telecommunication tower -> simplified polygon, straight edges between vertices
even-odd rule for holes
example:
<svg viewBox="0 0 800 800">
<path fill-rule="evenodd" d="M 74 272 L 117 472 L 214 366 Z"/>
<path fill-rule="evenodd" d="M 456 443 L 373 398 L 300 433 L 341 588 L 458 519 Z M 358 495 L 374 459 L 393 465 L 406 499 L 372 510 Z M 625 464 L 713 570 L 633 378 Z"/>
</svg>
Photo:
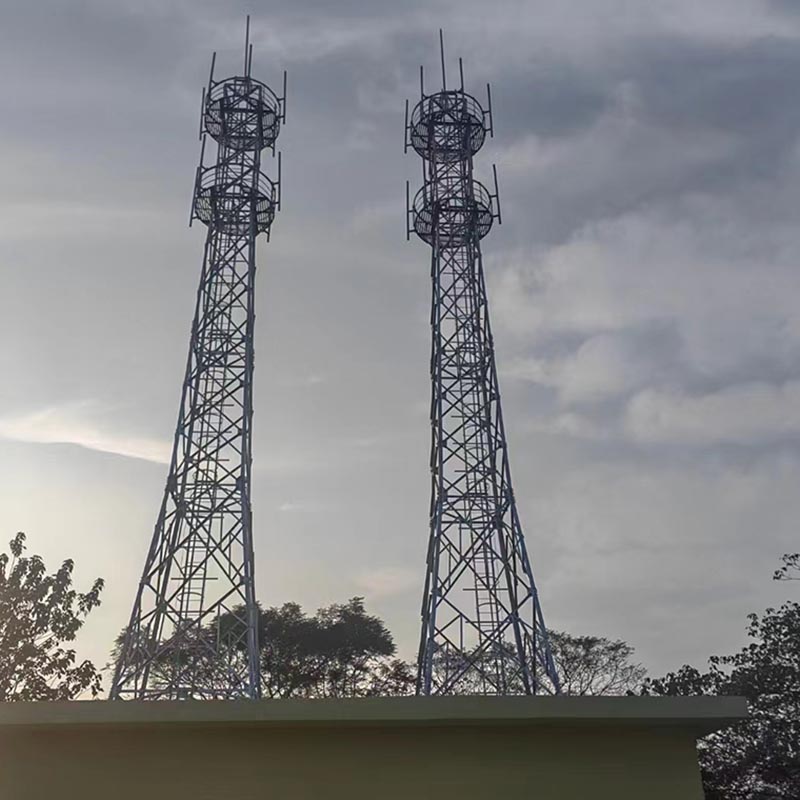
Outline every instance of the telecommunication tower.
<svg viewBox="0 0 800 800">
<path fill-rule="evenodd" d="M 198 219 L 208 227 L 176 432 L 165 492 L 128 627 L 121 643 L 110 697 L 117 699 L 223 699 L 260 697 L 260 684 L 251 507 L 251 440 L 254 351 L 254 288 L 257 236 L 268 233 L 280 204 L 280 153 L 276 182 L 261 172 L 262 153 L 267 147 L 274 151 L 281 124 L 285 121 L 285 72 L 282 98 L 251 75 L 252 54 L 248 18 L 243 74 L 216 81 L 213 55 L 208 87 L 203 92 L 200 135 L 203 142 L 190 221 Z M 203 156 L 208 135 L 217 143 L 216 163 L 206 166 Z"/>
<path fill-rule="evenodd" d="M 432 304 L 431 495 L 430 526 L 416 692 L 422 695 L 559 693 L 560 687 L 512 488 L 480 244 L 500 215 L 496 170 L 493 193 L 473 177 L 473 158 L 493 130 L 491 91 L 487 84 L 487 109 L 464 90 L 463 65 L 459 58 L 460 87 L 447 87 L 443 40 L 440 32 L 442 90 L 426 95 L 420 66 L 420 99 L 411 112 L 406 101 L 405 148 L 412 147 L 423 160 L 423 185 L 411 202 L 407 184 L 407 234 L 415 233 L 431 247 Z"/>
</svg>

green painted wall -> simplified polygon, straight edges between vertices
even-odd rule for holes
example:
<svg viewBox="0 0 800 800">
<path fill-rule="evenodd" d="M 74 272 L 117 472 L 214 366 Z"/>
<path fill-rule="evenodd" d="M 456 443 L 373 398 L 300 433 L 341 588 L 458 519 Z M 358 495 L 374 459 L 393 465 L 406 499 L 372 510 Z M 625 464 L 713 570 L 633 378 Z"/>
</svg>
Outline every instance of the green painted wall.
<svg viewBox="0 0 800 800">
<path fill-rule="evenodd" d="M 4 800 L 161 800 L 233 800 L 358 799 L 403 800 L 515 800 L 702 800 L 693 731 L 684 727 L 512 726 L 501 723 L 471 726 L 269 727 L 239 724 L 210 726 L 149 724 L 126 727 L 101 726 L 21 727 L 0 730 L 0 797 Z"/>
</svg>

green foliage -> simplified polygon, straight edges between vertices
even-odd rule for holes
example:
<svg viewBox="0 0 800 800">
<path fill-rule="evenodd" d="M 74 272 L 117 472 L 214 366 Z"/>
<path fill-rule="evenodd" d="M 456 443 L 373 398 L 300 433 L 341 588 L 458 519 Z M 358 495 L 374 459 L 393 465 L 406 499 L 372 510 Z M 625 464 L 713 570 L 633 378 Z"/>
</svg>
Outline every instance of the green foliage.
<svg viewBox="0 0 800 800">
<path fill-rule="evenodd" d="M 547 633 L 564 695 L 620 695 L 639 689 L 646 674 L 645 668 L 632 660 L 634 649 L 624 641 L 592 636 L 576 636 L 552 630 Z M 434 669 L 440 680 L 446 682 L 453 694 L 502 694 L 525 695 L 525 684 L 516 649 L 510 641 L 489 647 L 478 646 L 464 652 L 454 648 L 440 648 L 434 656 Z M 539 691 L 548 691 L 551 684 L 538 663 L 536 667 Z M 531 653 L 531 643 L 527 641 L 527 652 Z"/>
<path fill-rule="evenodd" d="M 396 650 L 392 636 L 380 618 L 367 614 L 362 597 L 356 597 L 343 604 L 336 604 L 320 609 L 312 616 L 306 615 L 297 602 L 259 610 L 259 636 L 262 688 L 263 696 L 277 698 L 300 697 L 310 698 L 371 696 L 407 694 L 413 691 L 414 677 L 410 665 L 394 657 Z M 246 615 L 243 607 L 237 607 L 188 637 L 184 635 L 180 652 L 165 641 L 159 647 L 164 656 L 151 665 L 150 681 L 168 685 L 178 672 L 190 671 L 198 683 L 207 686 L 227 687 L 231 665 L 235 664 L 240 673 L 246 656 Z M 156 649 L 151 642 L 141 641 L 134 650 L 143 656 Z M 112 663 L 118 660 L 125 631 L 117 639 L 112 656 Z"/>
<path fill-rule="evenodd" d="M 343 604 L 334 604 L 308 616 L 296 602 L 259 610 L 259 636 L 262 688 L 264 697 L 282 698 L 295 697 L 314 698 L 406 695 L 415 692 L 415 667 L 395 657 L 396 648 L 391 634 L 381 619 L 366 612 L 363 598 L 356 597 Z M 184 634 L 180 652 L 166 641 L 158 648 L 143 640 L 136 649 L 143 655 L 159 648 L 165 656 L 151 665 L 149 680 L 167 685 L 176 673 L 190 671 L 197 682 L 206 686 L 227 686 L 230 667 L 234 662 L 241 673 L 246 652 L 246 614 L 240 606 L 189 636 Z M 622 640 L 613 641 L 601 637 L 577 636 L 550 631 L 553 654 L 566 694 L 622 694 L 639 689 L 646 674 L 643 667 L 632 660 L 634 649 Z M 511 694 L 525 694 L 515 649 L 507 642 L 503 650 L 476 648 L 466 653 L 442 649 L 436 655 L 438 672 L 452 677 L 454 694 L 495 694 L 501 676 Z M 117 661 L 125 631 L 118 638 L 111 661 Z"/>
<path fill-rule="evenodd" d="M 262 611 L 260 618 L 261 669 L 264 695 L 272 697 L 347 697 L 409 693 L 413 680 L 409 667 L 393 657 L 396 650 L 391 634 L 379 618 L 366 613 L 363 598 L 356 597 L 344 604 L 336 604 L 318 610 L 314 616 L 307 616 L 298 604 L 292 603 Z"/>
<path fill-rule="evenodd" d="M 79 593 L 72 586 L 73 561 L 67 559 L 55 573 L 47 574 L 43 561 L 39 555 L 24 556 L 25 535 L 19 532 L 10 543 L 10 553 L 0 553 L 0 700 L 72 700 L 88 690 L 95 697 L 100 689 L 100 675 L 90 660 L 77 664 L 75 651 L 62 646 L 73 641 L 91 610 L 99 605 L 104 581 L 97 579 L 88 593 Z"/>
<path fill-rule="evenodd" d="M 800 798 L 800 603 L 787 601 L 778 609 L 768 608 L 762 616 L 750 614 L 747 632 L 751 642 L 736 654 L 710 657 L 706 673 L 688 665 L 662 678 L 646 682 L 642 693 L 660 695 L 692 695 L 707 694 L 744 696 L 748 699 L 750 715 L 746 721 L 705 738 L 698 744 L 707 800 L 779 800 Z"/>
<path fill-rule="evenodd" d="M 782 559 L 783 565 L 773 574 L 773 580 L 800 580 L 800 553 L 794 553 L 792 554 L 783 554 Z"/>
<path fill-rule="evenodd" d="M 639 690 L 646 675 L 645 668 L 631 660 L 634 652 L 633 648 L 622 640 L 613 641 L 602 637 L 590 636 L 573 636 L 564 632 L 550 631 L 549 636 L 553 656 L 560 679 L 563 693 L 573 695 L 619 695 Z"/>
</svg>

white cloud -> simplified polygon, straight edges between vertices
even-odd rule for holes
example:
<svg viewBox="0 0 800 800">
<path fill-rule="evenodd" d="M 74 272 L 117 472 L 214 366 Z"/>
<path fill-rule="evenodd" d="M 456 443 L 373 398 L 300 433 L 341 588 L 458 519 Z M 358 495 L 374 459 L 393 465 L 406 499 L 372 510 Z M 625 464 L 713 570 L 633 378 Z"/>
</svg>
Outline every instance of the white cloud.
<svg viewBox="0 0 800 800">
<path fill-rule="evenodd" d="M 458 11 L 445 28 L 451 40 L 470 43 L 470 62 L 479 57 L 506 65 L 514 57 L 521 59 L 520 50 L 528 55 L 556 49 L 572 58 L 587 58 L 602 48 L 654 31 L 680 36 L 690 36 L 712 41 L 739 41 L 761 36 L 782 36 L 797 30 L 798 20 L 789 15 L 770 13 L 759 0 L 709 0 L 699 3 L 694 0 L 651 0 L 645 3 L 634 0 L 607 0 L 591 2 L 584 0 L 562 0 L 557 4 L 536 0 L 506 0 L 501 6 L 489 5 L 465 13 L 465 0 L 448 0 L 447 4 Z M 502 45 L 486 53 L 485 42 L 501 41 Z"/>
<path fill-rule="evenodd" d="M 656 365 L 637 345 L 634 337 L 615 334 L 599 334 L 584 341 L 575 352 L 565 357 L 549 359 L 525 358 L 516 359 L 503 369 L 503 376 L 525 380 L 557 389 L 562 403 L 568 405 L 602 400 L 624 394 L 635 388 L 646 384 L 653 376 Z"/>
<path fill-rule="evenodd" d="M 110 229 L 133 225 L 140 231 L 157 231 L 159 226 L 163 224 L 163 216 L 153 210 L 110 203 L 93 205 L 70 202 L 16 202 L 0 204 L 0 214 L 5 221 L 0 236 L 0 244 L 6 245 L 17 242 L 24 242 L 33 237 L 40 239 L 45 237 L 61 241 L 68 237 L 99 237 L 108 234 Z M 47 217 L 48 225 L 43 227 L 39 221 Z"/>
<path fill-rule="evenodd" d="M 109 432 L 102 430 L 90 418 L 89 403 L 64 406 L 56 406 L 25 414 L 0 418 L 0 438 L 17 441 L 44 444 L 69 444 L 91 450 L 164 464 L 169 462 L 172 447 L 168 441 Z"/>
<path fill-rule="evenodd" d="M 252 29 L 252 40 L 257 43 L 258 51 L 282 61 L 315 61 L 342 53 L 363 52 L 377 54 L 386 46 L 387 38 L 405 30 L 413 30 L 419 27 L 418 17 L 410 13 L 392 17 L 372 18 L 366 14 L 348 16 L 333 14 L 325 15 L 319 7 L 316 14 L 286 17 L 278 24 L 271 18 L 266 21 L 254 18 Z M 241 38 L 241 21 L 229 25 L 232 39 L 238 43 Z"/>
<path fill-rule="evenodd" d="M 548 186 L 548 196 L 557 202 L 572 197 L 598 197 L 603 193 L 635 192 L 642 187 L 672 186 L 676 175 L 687 174 L 710 163 L 718 163 L 734 156 L 738 142 L 735 132 L 699 128 L 683 136 L 648 118 L 640 87 L 624 80 L 611 91 L 609 108 L 591 126 L 583 128 L 574 135 L 543 138 L 532 133 L 516 140 L 498 153 L 498 167 L 506 180 L 519 176 L 535 177 L 537 183 Z"/>
<path fill-rule="evenodd" d="M 397 566 L 378 568 L 363 572 L 355 578 L 357 585 L 364 590 L 370 598 L 387 597 L 404 593 L 413 588 L 420 586 L 421 576 L 421 569 Z"/>
<path fill-rule="evenodd" d="M 523 429 L 530 433 L 535 433 L 560 436 L 565 436 L 588 440 L 607 440 L 616 432 L 608 425 L 599 423 L 587 416 L 572 412 L 566 412 L 550 416 L 545 416 L 529 419 L 522 425 Z"/>
<path fill-rule="evenodd" d="M 320 373 L 312 372 L 308 372 L 289 376 L 278 376 L 276 380 L 283 386 L 290 387 L 293 389 L 298 388 L 305 389 L 319 386 L 328 380 L 327 376 Z"/>
<path fill-rule="evenodd" d="M 750 444 L 769 444 L 800 435 L 800 381 L 791 381 L 779 386 L 762 383 L 753 383 L 730 387 L 715 393 L 697 396 L 664 392 L 648 389 L 635 396 L 629 403 L 625 417 L 625 429 L 634 439 L 644 442 L 660 442 L 699 446 L 719 443 Z"/>
<path fill-rule="evenodd" d="M 633 329 L 672 329 L 679 340 L 685 366 L 701 374 L 716 375 L 740 369 L 755 359 L 792 366 L 800 352 L 800 301 L 794 252 L 800 244 L 795 233 L 779 226 L 767 229 L 748 227 L 739 210 L 696 197 L 688 198 L 678 212 L 639 211 L 605 222 L 587 225 L 567 242 L 537 257 L 515 252 L 497 271 L 499 276 L 489 292 L 498 328 L 530 348 L 562 335 L 581 339 Z M 587 362 L 618 360 L 610 352 L 609 340 L 599 339 L 584 356 Z M 579 391 L 582 377 L 572 375 Z"/>
<path fill-rule="evenodd" d="M 363 235 L 382 231 L 397 221 L 397 203 L 393 199 L 380 202 L 376 201 L 357 209 L 353 216 L 351 224 L 353 233 L 357 235 Z"/>
<path fill-rule="evenodd" d="M 305 514 L 331 512 L 334 508 L 333 503 L 313 500 L 293 500 L 281 502 L 277 507 L 277 511 L 286 514 Z"/>
</svg>

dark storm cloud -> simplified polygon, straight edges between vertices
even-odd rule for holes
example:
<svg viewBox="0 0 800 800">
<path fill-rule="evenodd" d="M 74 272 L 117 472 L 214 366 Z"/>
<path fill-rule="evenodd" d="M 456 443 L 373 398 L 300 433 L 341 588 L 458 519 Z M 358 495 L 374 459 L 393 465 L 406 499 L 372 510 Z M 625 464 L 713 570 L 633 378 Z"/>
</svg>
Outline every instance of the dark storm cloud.
<svg viewBox="0 0 800 800">
<path fill-rule="evenodd" d="M 800 6 L 793 0 L 768 0 L 770 7 L 778 11 L 791 15 L 795 15 L 800 14 Z"/>
<path fill-rule="evenodd" d="M 643 44 L 634 57 L 637 66 L 617 73 L 620 79 L 630 79 L 639 87 L 643 119 L 671 130 L 691 132 L 706 129 L 727 133 L 738 140 L 739 146 L 714 183 L 723 177 L 732 182 L 754 178 L 773 177 L 780 172 L 797 140 L 800 129 L 800 106 L 795 102 L 800 74 L 800 57 L 795 40 L 770 37 L 738 45 L 712 46 L 702 41 L 651 41 Z M 699 175 L 698 185 L 705 176 Z"/>
<path fill-rule="evenodd" d="M 514 193 L 510 203 L 530 210 L 522 225 L 533 225 L 538 236 L 550 242 L 564 241 L 582 224 L 615 217 L 639 206 L 672 203 L 693 192 L 713 193 L 750 192 L 752 183 L 780 177 L 794 152 L 800 130 L 800 107 L 795 100 L 800 74 L 800 57 L 795 40 L 773 37 L 735 43 L 719 43 L 680 37 L 648 37 L 619 48 L 613 55 L 602 54 L 581 66 L 537 63 L 535 79 L 516 74 L 511 95 L 501 86 L 497 93 L 505 113 L 500 129 L 502 140 L 511 149 L 535 142 L 547 153 L 551 135 L 559 136 L 558 152 L 538 168 L 529 166 L 518 179 L 512 174 L 505 178 Z M 768 212 L 785 213 L 785 206 Z"/>
<path fill-rule="evenodd" d="M 613 103 L 613 97 L 607 81 L 587 67 L 579 67 L 570 61 L 559 61 L 555 55 L 548 60 L 540 56 L 526 68 L 518 70 L 513 76 L 505 76 L 493 86 L 497 126 L 503 137 L 512 140 L 520 136 L 535 135 L 544 138 L 567 136 L 586 129 Z M 484 99 L 482 92 L 479 97 L 482 103 Z"/>
</svg>

